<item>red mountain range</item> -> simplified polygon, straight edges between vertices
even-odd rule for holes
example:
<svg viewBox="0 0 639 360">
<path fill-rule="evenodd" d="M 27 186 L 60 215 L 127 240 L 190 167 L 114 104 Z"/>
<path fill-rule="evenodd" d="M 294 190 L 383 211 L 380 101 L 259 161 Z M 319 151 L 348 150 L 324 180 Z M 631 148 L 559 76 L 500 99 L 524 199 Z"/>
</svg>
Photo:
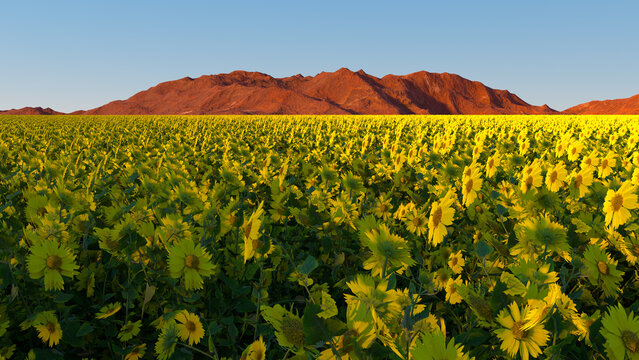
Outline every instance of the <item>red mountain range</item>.
<svg viewBox="0 0 639 360">
<path fill-rule="evenodd" d="M 202 76 L 195 79 L 188 77 L 178 80 L 165 82 L 134 95 L 128 99 L 115 101 L 94 109 L 76 111 L 71 114 L 234 114 L 556 114 L 560 113 L 545 105 L 541 106 L 530 105 L 517 96 L 505 90 L 495 90 L 475 81 L 468 80 L 458 75 L 446 73 L 431 73 L 423 71 L 401 76 L 389 75 L 380 78 L 367 74 L 361 70 L 355 72 L 342 68 L 335 72 L 323 72 L 314 76 L 297 75 L 283 78 L 274 78 L 266 74 L 255 72 L 236 71 L 226 74 Z M 628 99 L 587 103 L 567 110 L 562 113 L 614 114 L 627 113 L 639 114 L 639 95 Z M 61 114 L 48 108 L 25 108 L 0 112 L 0 114 Z"/>
<path fill-rule="evenodd" d="M 57 115 L 64 114 L 54 110 L 50 108 L 32 107 L 23 107 L 25 108 L 17 109 L 6 110 L 4 111 L 0 110 L 0 115 Z"/>
<path fill-rule="evenodd" d="M 628 98 L 614 100 L 594 101 L 589 102 L 572 107 L 564 111 L 564 113 L 573 114 L 611 114 L 630 115 L 639 114 L 639 94 Z"/>
</svg>

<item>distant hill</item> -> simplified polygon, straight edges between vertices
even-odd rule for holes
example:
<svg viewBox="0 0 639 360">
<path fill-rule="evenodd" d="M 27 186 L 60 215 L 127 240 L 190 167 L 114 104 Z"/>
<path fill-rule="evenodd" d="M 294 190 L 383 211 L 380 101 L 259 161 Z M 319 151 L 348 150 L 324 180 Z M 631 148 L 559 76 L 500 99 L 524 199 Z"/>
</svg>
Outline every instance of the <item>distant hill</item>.
<svg viewBox="0 0 639 360">
<path fill-rule="evenodd" d="M 227 74 L 207 75 L 196 78 L 187 77 L 177 80 L 160 83 L 125 100 L 114 101 L 93 109 L 76 111 L 70 114 L 100 114 L 104 115 L 127 114 L 356 114 L 560 114 L 546 105 L 540 106 L 531 105 L 509 91 L 492 89 L 479 82 L 466 79 L 458 75 L 447 73 L 432 73 L 421 71 L 406 75 L 389 75 L 379 78 L 368 74 L 361 70 L 354 72 L 344 67 L 334 72 L 323 72 L 314 76 L 297 75 L 283 78 L 275 78 L 266 74 L 257 72 L 235 71 Z M 594 101 L 566 109 L 562 114 L 639 114 L 639 95 L 626 99 Z M 63 114 L 49 108 L 29 107 L 15 110 L 0 111 L 0 114 Z"/>
<path fill-rule="evenodd" d="M 565 110 L 563 113 L 570 114 L 623 114 L 628 115 L 635 114 L 639 114 L 639 94 L 628 98 L 612 100 L 593 101 L 578 105 Z"/>
<path fill-rule="evenodd" d="M 422 71 L 403 76 L 389 75 L 379 78 L 360 71 L 355 72 L 343 68 L 335 72 L 323 72 L 315 76 L 304 77 L 300 75 L 282 78 L 276 78 L 257 72 L 234 71 L 228 74 L 211 75 L 165 82 L 134 95 L 127 100 L 115 101 L 91 110 L 74 112 L 74 114 L 552 114 L 557 112 L 546 106 L 532 106 L 508 91 L 491 89 L 479 82 L 468 80 L 457 75 L 446 73 L 439 74 Z"/>
<path fill-rule="evenodd" d="M 64 114 L 54 110 L 50 108 L 32 107 L 23 107 L 25 108 L 17 109 L 6 110 L 4 111 L 0 110 L 0 115 L 55 115 Z"/>
</svg>

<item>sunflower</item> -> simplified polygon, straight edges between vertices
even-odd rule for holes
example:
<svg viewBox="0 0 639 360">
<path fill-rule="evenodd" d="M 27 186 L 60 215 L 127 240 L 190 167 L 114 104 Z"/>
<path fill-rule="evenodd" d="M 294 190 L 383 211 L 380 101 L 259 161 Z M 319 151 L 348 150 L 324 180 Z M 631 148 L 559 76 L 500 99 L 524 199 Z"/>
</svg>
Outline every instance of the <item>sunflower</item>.
<svg viewBox="0 0 639 360">
<path fill-rule="evenodd" d="M 378 198 L 372 213 L 377 217 L 386 220 L 392 216 L 393 207 L 391 203 L 391 198 L 386 196 L 387 195 L 383 194 Z"/>
<path fill-rule="evenodd" d="M 190 239 L 192 235 L 189 224 L 185 222 L 181 215 L 177 214 L 170 214 L 161 219 L 160 221 L 162 225 L 158 226 L 155 232 L 157 237 L 162 241 L 165 246 L 178 240 L 185 239 Z"/>
<path fill-rule="evenodd" d="M 512 302 L 508 309 L 503 309 L 500 313 L 496 321 L 503 327 L 494 331 L 502 342 L 500 348 L 508 353 L 509 356 L 514 357 L 518 352 L 523 360 L 528 360 L 530 357 L 535 358 L 541 354 L 541 347 L 545 346 L 549 339 L 549 332 L 545 330 L 543 324 L 538 324 L 527 330 L 523 329 L 525 319 L 530 308 L 527 306 L 520 310 L 516 302 Z"/>
<path fill-rule="evenodd" d="M 121 308 L 121 303 L 117 302 L 102 307 L 96 314 L 96 318 L 99 319 L 104 319 L 109 317 L 113 315 L 118 312 Z"/>
<path fill-rule="evenodd" d="M 580 154 L 583 149 L 583 144 L 579 141 L 573 141 L 573 142 L 569 144 L 567 151 L 568 155 L 568 159 L 571 161 L 576 161 L 578 158 Z"/>
<path fill-rule="evenodd" d="M 350 321 L 374 321 L 378 327 L 383 327 L 384 322 L 396 317 L 401 313 L 401 307 L 397 302 L 398 292 L 388 290 L 388 280 L 383 280 L 376 283 L 375 279 L 368 275 L 363 275 L 359 274 L 354 280 L 346 283 L 353 295 L 345 294 L 345 300 L 348 305 L 347 310 L 347 319 Z"/>
<path fill-rule="evenodd" d="M 567 175 L 567 171 L 563 162 L 560 162 L 552 168 L 547 172 L 545 183 L 548 190 L 553 192 L 557 192 L 560 188 L 564 186 Z"/>
<path fill-rule="evenodd" d="M 454 197 L 453 193 L 449 191 L 440 201 L 437 201 L 432 204 L 430 215 L 428 222 L 429 233 L 428 236 L 430 242 L 436 246 L 442 242 L 447 232 L 446 226 L 451 226 L 455 212 L 452 206 L 454 202 Z"/>
<path fill-rule="evenodd" d="M 17 345 L 13 344 L 9 346 L 5 346 L 1 348 L 0 349 L 0 359 L 4 360 L 6 359 L 10 359 L 15 351 Z"/>
<path fill-rule="evenodd" d="M 532 164 L 525 166 L 522 171 L 520 183 L 521 191 L 525 193 L 526 192 L 533 188 L 537 188 L 541 186 L 543 182 L 543 178 L 541 174 L 541 168 L 537 162 L 533 162 Z"/>
<path fill-rule="evenodd" d="M 247 347 L 245 351 L 240 360 L 266 360 L 266 346 L 261 335 L 260 337 Z"/>
<path fill-rule="evenodd" d="M 298 316 L 287 310 L 280 305 L 276 305 L 273 307 L 262 305 L 260 308 L 262 317 L 275 328 L 275 333 L 278 343 L 283 347 L 297 351 L 303 348 L 305 343 L 305 337 L 302 319 Z"/>
<path fill-rule="evenodd" d="M 614 152 L 610 151 L 601 161 L 600 165 L 598 169 L 598 177 L 602 179 L 606 178 L 606 177 L 612 173 L 613 169 L 616 165 L 616 155 Z"/>
<path fill-rule="evenodd" d="M 511 250 L 511 254 L 515 256 L 522 255 L 526 258 L 534 258 L 534 255 L 542 251 L 552 253 L 561 254 L 571 249 L 567 241 L 567 230 L 560 224 L 552 221 L 547 214 L 543 217 L 535 218 L 530 218 L 515 227 L 515 231 L 518 242 Z"/>
<path fill-rule="evenodd" d="M 244 262 L 245 262 L 255 256 L 257 251 L 262 247 L 262 243 L 259 239 L 260 235 L 259 231 L 262 224 L 263 206 L 263 202 L 261 202 L 256 210 L 252 214 L 249 218 L 245 220 L 242 226 L 244 233 Z"/>
<path fill-rule="evenodd" d="M 155 352 L 159 360 L 167 360 L 172 356 L 175 351 L 177 340 L 177 328 L 175 322 L 168 322 L 162 329 L 162 330 L 155 345 Z"/>
<path fill-rule="evenodd" d="M 465 260 L 462 253 L 462 250 L 459 251 L 455 253 L 451 253 L 448 260 L 448 265 L 455 274 L 457 274 L 461 273 L 465 264 Z"/>
<path fill-rule="evenodd" d="M 451 270 L 447 268 L 443 267 L 441 267 L 434 273 L 433 274 L 433 282 L 437 290 L 441 290 L 445 289 L 446 285 L 451 278 L 452 274 Z"/>
<path fill-rule="evenodd" d="M 146 351 L 146 344 L 142 344 L 140 345 L 134 346 L 125 357 L 124 360 L 139 360 L 143 358 Z"/>
<path fill-rule="evenodd" d="M 204 330 L 201 322 L 198 316 L 187 311 L 183 310 L 175 316 L 175 321 L 178 321 L 176 326 L 180 339 L 184 341 L 189 341 L 189 345 L 198 344 L 204 335 Z"/>
<path fill-rule="evenodd" d="M 447 283 L 445 288 L 446 290 L 446 294 L 445 298 L 449 303 L 454 304 L 460 303 L 462 301 L 462 297 L 458 291 L 456 285 L 463 285 L 462 279 L 459 275 L 456 279 L 449 279 Z"/>
<path fill-rule="evenodd" d="M 594 170 L 599 164 L 599 160 L 596 149 L 595 151 L 594 149 L 589 155 L 583 157 L 583 158 L 581 162 L 581 167 L 584 168 L 591 168 Z"/>
<path fill-rule="evenodd" d="M 588 191 L 588 187 L 592 185 L 593 179 L 593 172 L 592 168 L 584 168 L 578 171 L 574 170 L 570 177 L 572 181 L 571 184 L 572 188 L 579 192 L 579 197 L 584 197 Z"/>
<path fill-rule="evenodd" d="M 119 333 L 118 332 L 118 337 L 121 341 L 125 342 L 131 339 L 136 336 L 140 331 L 142 323 L 141 320 L 137 320 L 139 321 L 131 322 L 133 321 L 129 321 L 124 325 L 122 326 Z"/>
<path fill-rule="evenodd" d="M 57 318 L 57 317 L 53 311 L 43 311 L 37 315 L 34 321 L 33 320 L 33 325 L 38 332 L 38 336 L 45 344 L 48 340 L 48 346 L 51 347 L 59 343 L 62 336 L 62 330 Z"/>
<path fill-rule="evenodd" d="M 639 167 L 636 167 L 633 172 L 631 177 L 631 181 L 633 185 L 639 185 Z"/>
<path fill-rule="evenodd" d="M 464 175 L 462 179 L 462 189 L 463 205 L 467 206 L 471 204 L 477 196 L 477 192 L 481 189 L 482 181 L 479 171 L 476 172 L 471 169 L 464 170 Z M 465 175 L 466 173 L 471 175 Z"/>
<path fill-rule="evenodd" d="M 557 157 L 561 157 L 567 150 L 567 146 L 566 142 L 567 142 L 565 138 L 558 139 L 555 145 L 555 152 Z"/>
<path fill-rule="evenodd" d="M 627 222 L 631 215 L 629 210 L 637 209 L 638 205 L 637 195 L 633 193 L 636 191 L 636 187 L 627 181 L 616 191 L 609 189 L 605 198 L 604 204 L 605 220 L 608 225 L 615 229 Z"/>
<path fill-rule="evenodd" d="M 183 239 L 185 240 L 176 241 L 175 244 L 169 247 L 168 263 L 168 267 L 171 277 L 176 278 L 184 277 L 185 287 L 188 290 L 195 290 L 203 288 L 203 277 L 210 277 L 216 267 L 211 262 L 211 257 L 201 246 L 190 239 Z"/>
<path fill-rule="evenodd" d="M 407 230 L 413 234 L 420 236 L 426 232 L 428 228 L 428 220 L 424 214 L 420 211 L 414 208 L 407 216 L 406 222 L 407 226 Z"/>
<path fill-rule="evenodd" d="M 55 211 L 55 207 L 49 204 L 49 198 L 45 195 L 38 195 L 28 198 L 27 205 L 25 209 L 25 213 L 26 217 L 30 222 L 35 223 L 38 218 L 46 215 L 48 212 Z"/>
<path fill-rule="evenodd" d="M 592 244 L 587 246 L 583 254 L 584 258 L 585 273 L 592 285 L 601 287 L 606 295 L 610 297 L 616 296 L 619 289 L 619 284 L 622 279 L 623 272 L 617 269 L 617 261 L 611 259 L 609 255 L 598 246 Z"/>
<path fill-rule="evenodd" d="M 338 354 L 336 355 L 332 348 L 322 351 L 318 359 L 321 360 L 336 360 L 340 359 L 345 360 L 354 360 L 358 358 L 357 356 L 350 357 L 349 353 L 356 349 L 366 349 L 370 347 L 376 338 L 375 333 L 375 328 L 372 324 L 360 321 L 354 321 L 348 325 L 349 329 L 343 334 L 333 338 L 334 346 Z"/>
<path fill-rule="evenodd" d="M 543 300 L 533 299 L 528 299 L 529 310 L 524 319 L 525 324 L 520 328 L 524 330 L 529 330 L 541 323 L 554 307 L 556 303 L 562 295 L 560 286 L 556 284 L 550 284 L 548 288 L 548 293 Z"/>
<path fill-rule="evenodd" d="M 622 360 L 627 358 L 633 360 L 639 359 L 639 318 L 635 316 L 634 311 L 627 314 L 625 309 L 620 305 L 608 308 L 608 314 L 604 315 L 601 322 L 602 326 L 601 333 L 606 340 L 605 346 L 609 359 L 616 360 Z"/>
<path fill-rule="evenodd" d="M 408 243 L 405 239 L 397 235 L 392 234 L 385 224 L 365 232 L 365 236 L 362 239 L 363 243 L 371 252 L 370 257 L 363 262 L 364 269 L 371 270 L 373 276 L 384 276 L 388 275 L 387 270 L 394 269 L 398 274 L 402 274 L 407 268 L 415 264 L 415 261 L 412 259 Z"/>
<path fill-rule="evenodd" d="M 36 279 L 44 277 L 45 290 L 62 290 L 64 283 L 62 276 L 71 277 L 77 274 L 78 265 L 75 264 L 75 256 L 71 250 L 60 244 L 55 240 L 48 239 L 41 242 L 31 247 L 31 253 L 27 259 L 27 267 L 31 278 Z"/>
<path fill-rule="evenodd" d="M 634 265 L 638 262 L 639 258 L 639 239 L 636 233 L 633 232 L 628 234 L 628 236 L 620 239 L 618 247 L 624 256 L 626 256 L 626 260 L 630 265 Z"/>
<path fill-rule="evenodd" d="M 570 332 L 573 334 L 578 336 L 580 340 L 586 340 L 587 344 L 591 344 L 590 339 L 590 328 L 594 322 L 600 318 L 600 313 L 598 309 L 593 315 L 588 315 L 584 313 L 580 314 L 576 313 L 572 318 L 572 322 L 576 329 Z"/>
<path fill-rule="evenodd" d="M 500 154 L 496 153 L 491 156 L 488 159 L 486 163 L 486 170 L 485 168 L 487 178 L 491 178 L 495 175 L 497 171 L 497 167 L 501 165 L 501 159 Z"/>
</svg>

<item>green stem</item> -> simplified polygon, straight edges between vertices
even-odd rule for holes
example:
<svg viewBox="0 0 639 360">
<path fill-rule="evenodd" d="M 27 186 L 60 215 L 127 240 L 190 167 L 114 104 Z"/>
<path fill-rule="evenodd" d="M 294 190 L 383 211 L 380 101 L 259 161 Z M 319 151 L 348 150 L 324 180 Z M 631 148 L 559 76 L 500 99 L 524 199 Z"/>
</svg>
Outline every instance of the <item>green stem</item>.
<svg viewBox="0 0 639 360">
<path fill-rule="evenodd" d="M 382 270 L 382 279 L 385 279 L 386 277 L 386 269 L 388 260 L 388 256 L 385 256 L 385 257 Z"/>
</svg>

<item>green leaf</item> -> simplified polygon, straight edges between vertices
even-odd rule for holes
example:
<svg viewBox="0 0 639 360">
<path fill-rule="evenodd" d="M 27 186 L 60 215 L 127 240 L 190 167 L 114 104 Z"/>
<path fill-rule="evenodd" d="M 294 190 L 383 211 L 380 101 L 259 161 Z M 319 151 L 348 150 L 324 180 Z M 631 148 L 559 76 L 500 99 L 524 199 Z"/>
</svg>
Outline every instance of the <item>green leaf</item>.
<svg viewBox="0 0 639 360">
<path fill-rule="evenodd" d="M 77 331 L 75 336 L 82 337 L 90 333 L 94 330 L 94 328 L 90 323 L 86 322 L 84 323 L 83 323 Z"/>
<path fill-rule="evenodd" d="M 54 302 L 57 303 L 64 303 L 72 299 L 73 298 L 73 294 L 68 294 L 60 293 L 54 298 Z"/>
<path fill-rule="evenodd" d="M 338 314 L 338 310 L 335 302 L 330 295 L 325 291 L 321 291 L 321 309 L 322 311 L 317 314 L 317 316 L 326 319 L 334 316 Z"/>
<path fill-rule="evenodd" d="M 500 281 L 508 286 L 508 289 L 503 292 L 508 295 L 518 296 L 524 296 L 527 292 L 527 288 L 516 276 L 511 273 L 504 271 L 500 277 Z"/>
<path fill-rule="evenodd" d="M 146 304 L 152 299 L 154 295 L 157 288 L 155 286 L 149 285 L 147 282 L 146 286 L 144 298 L 141 311 L 141 318 L 143 317 Z"/>
<path fill-rule="evenodd" d="M 308 255 L 304 263 L 297 267 L 297 270 L 301 273 L 308 276 L 311 272 L 319 266 L 319 264 L 316 259 L 312 256 Z"/>
<path fill-rule="evenodd" d="M 314 345 L 318 343 L 327 341 L 331 335 L 326 322 L 319 318 L 318 315 L 321 311 L 321 306 L 314 304 L 308 304 L 305 309 L 302 319 L 305 338 L 305 343 L 308 345 Z"/>
<path fill-rule="evenodd" d="M 579 233 L 588 233 L 592 228 L 584 222 L 578 218 L 571 218 L 571 222 L 577 227 L 576 232 Z"/>
<path fill-rule="evenodd" d="M 491 253 L 493 252 L 493 248 L 488 245 L 487 243 L 482 240 L 479 240 L 476 245 L 476 251 L 477 255 L 481 258 L 485 257 Z"/>
<path fill-rule="evenodd" d="M 507 208 L 506 208 L 500 204 L 497 204 L 495 211 L 496 211 L 497 215 L 502 216 L 507 212 Z"/>
<path fill-rule="evenodd" d="M 628 232 L 637 232 L 635 231 L 639 230 L 639 224 L 635 223 L 632 223 L 627 225 L 623 228 Z"/>
</svg>

